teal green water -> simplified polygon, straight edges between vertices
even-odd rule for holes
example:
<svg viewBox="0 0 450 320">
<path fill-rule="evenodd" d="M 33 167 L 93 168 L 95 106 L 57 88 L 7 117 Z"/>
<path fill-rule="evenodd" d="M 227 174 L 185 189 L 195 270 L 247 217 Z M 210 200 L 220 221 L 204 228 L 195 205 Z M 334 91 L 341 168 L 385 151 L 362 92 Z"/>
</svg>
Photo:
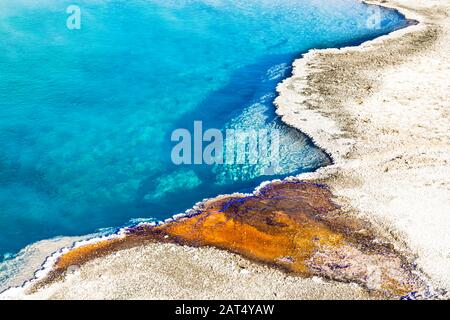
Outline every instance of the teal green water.
<svg viewBox="0 0 450 320">
<path fill-rule="evenodd" d="M 337 47 L 361 42 L 405 26 L 408 22 L 395 11 L 381 10 L 379 24 L 373 25 L 374 9 L 353 0 L 234 0 L 146 0 L 76 0 L 81 10 L 81 30 L 68 30 L 66 9 L 73 1 L 1 0 L 0 8 L 0 259 L 35 241 L 60 235 L 90 234 L 99 228 L 121 226 L 136 218 L 163 219 L 187 209 L 204 198 L 235 191 L 249 191 L 264 180 L 312 170 L 330 162 L 329 158 L 300 133 L 283 125 L 274 113 L 273 102 L 276 84 L 289 75 L 292 61 L 311 48 Z M 170 133 L 177 128 L 192 128 L 194 120 L 202 120 L 204 128 L 276 128 L 282 132 L 280 166 L 273 176 L 267 176 L 260 168 L 250 165 L 206 166 L 174 166 L 170 160 L 170 152 L 174 144 L 170 140 Z"/>
</svg>

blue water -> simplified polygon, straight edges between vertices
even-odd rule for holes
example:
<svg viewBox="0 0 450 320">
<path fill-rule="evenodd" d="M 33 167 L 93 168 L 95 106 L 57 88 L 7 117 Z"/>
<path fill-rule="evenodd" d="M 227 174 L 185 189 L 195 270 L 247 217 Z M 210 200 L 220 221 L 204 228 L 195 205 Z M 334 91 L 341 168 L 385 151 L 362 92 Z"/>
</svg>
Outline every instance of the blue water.
<svg viewBox="0 0 450 320">
<path fill-rule="evenodd" d="M 374 13 L 373 8 L 352 0 L 145 0 L 77 0 L 1 0 L 0 8 L 0 259 L 35 241 L 60 235 L 90 234 L 99 228 L 124 225 L 134 218 L 162 219 L 187 209 L 201 199 L 223 193 L 250 190 L 264 180 L 315 169 L 331 160 L 299 132 L 283 125 L 274 113 L 275 85 L 290 75 L 292 61 L 311 48 L 337 47 L 361 42 L 407 25 L 404 17 L 391 10 L 382 10 L 380 24 L 374 28 L 370 21 Z M 194 120 L 202 120 L 204 128 L 276 128 L 282 132 L 280 165 L 271 177 L 260 167 L 251 165 L 175 166 L 170 159 L 172 130 L 179 128 L 192 129 Z M 81 30 L 68 30 L 66 7 L 76 3 L 81 9 Z"/>
</svg>

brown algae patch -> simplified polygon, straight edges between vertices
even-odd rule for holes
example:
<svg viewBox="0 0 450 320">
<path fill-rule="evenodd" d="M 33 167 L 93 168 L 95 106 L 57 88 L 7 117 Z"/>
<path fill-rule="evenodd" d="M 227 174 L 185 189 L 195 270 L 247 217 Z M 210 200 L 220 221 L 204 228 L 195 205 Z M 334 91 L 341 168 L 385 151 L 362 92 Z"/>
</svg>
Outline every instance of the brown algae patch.
<svg viewBox="0 0 450 320">
<path fill-rule="evenodd" d="M 267 185 L 251 196 L 229 196 L 207 201 L 199 209 L 198 214 L 157 226 L 142 225 L 129 229 L 125 237 L 103 241 L 76 248 L 61 256 L 50 274 L 38 287 L 62 277 L 70 267 L 123 249 L 144 245 L 149 242 L 168 242 L 197 247 L 212 246 L 239 254 L 253 261 L 270 265 L 304 277 L 321 276 L 332 280 L 357 283 L 370 290 L 388 297 L 400 297 L 412 292 L 425 290 L 425 286 L 415 273 L 412 264 L 389 245 L 378 240 L 368 224 L 345 213 L 332 200 L 332 194 L 325 186 L 309 182 L 275 182 Z"/>
</svg>

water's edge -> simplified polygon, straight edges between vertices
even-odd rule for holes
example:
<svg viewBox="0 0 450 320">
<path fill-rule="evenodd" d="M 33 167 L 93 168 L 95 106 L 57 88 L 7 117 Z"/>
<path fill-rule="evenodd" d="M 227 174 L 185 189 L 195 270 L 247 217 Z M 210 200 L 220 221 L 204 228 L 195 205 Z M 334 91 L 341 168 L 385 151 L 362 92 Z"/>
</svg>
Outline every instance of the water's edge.
<svg viewBox="0 0 450 320">
<path fill-rule="evenodd" d="M 0 300 L 4 293 L 12 294 L 16 291 L 21 292 L 30 287 L 34 283 L 46 277 L 52 269 L 59 257 L 72 250 L 82 246 L 107 240 L 125 237 L 128 230 L 133 227 L 144 225 L 156 226 L 168 223 L 187 217 L 191 217 L 199 213 L 199 208 L 207 202 L 221 199 L 221 198 L 238 195 L 243 196 L 248 196 L 257 195 L 261 189 L 271 183 L 283 181 L 297 181 L 304 175 L 310 175 L 321 169 L 335 164 L 335 159 L 332 151 L 325 148 L 316 142 L 313 136 L 304 131 L 300 128 L 290 125 L 281 118 L 281 121 L 286 125 L 300 131 L 304 135 L 317 147 L 329 157 L 331 163 L 325 166 L 320 167 L 315 170 L 295 176 L 289 176 L 282 179 L 267 180 L 263 182 L 250 193 L 243 193 L 221 194 L 211 198 L 207 198 L 200 201 L 183 213 L 179 213 L 174 215 L 170 218 L 157 222 L 140 222 L 132 225 L 128 224 L 124 226 L 116 228 L 109 234 L 103 234 L 99 236 L 98 233 L 82 236 L 82 238 L 90 238 L 86 240 L 75 241 L 72 245 L 63 247 L 49 255 L 30 279 L 24 281 L 21 286 L 11 286 L 0 292 Z M 356 43 L 354 45 L 335 47 L 332 49 L 357 48 L 381 37 L 391 37 L 393 33 L 421 23 L 420 17 L 411 14 L 409 11 L 391 4 L 384 4 L 374 3 L 369 0 L 359 0 L 367 5 L 376 5 L 387 9 L 394 10 L 405 18 L 408 23 L 406 27 L 403 27 L 383 35 Z M 297 61 L 303 59 L 306 51 L 300 58 L 293 61 L 292 66 Z M 294 76 L 294 73 L 286 78 L 281 80 L 280 83 Z M 318 51 L 325 50 L 332 48 L 320 49 L 316 49 L 312 48 L 308 52 L 312 50 Z M 282 96 L 282 91 L 277 93 Z M 275 102 L 273 107 L 277 108 Z"/>
</svg>

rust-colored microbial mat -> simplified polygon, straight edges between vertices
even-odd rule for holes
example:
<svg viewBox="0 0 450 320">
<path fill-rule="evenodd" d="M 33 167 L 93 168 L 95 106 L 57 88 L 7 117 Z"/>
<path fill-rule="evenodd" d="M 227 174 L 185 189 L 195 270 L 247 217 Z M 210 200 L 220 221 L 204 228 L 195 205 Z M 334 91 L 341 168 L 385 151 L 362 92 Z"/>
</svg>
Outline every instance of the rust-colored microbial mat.
<svg viewBox="0 0 450 320">
<path fill-rule="evenodd" d="M 100 242 L 75 249 L 60 258 L 49 279 L 59 276 L 71 265 L 78 265 L 88 260 L 122 249 L 144 244 L 148 241 L 170 242 L 194 246 L 213 246 L 239 254 L 252 260 L 271 265 L 302 276 L 322 276 L 334 280 L 357 283 L 378 293 L 391 297 L 398 297 L 414 291 L 424 290 L 424 285 L 412 270 L 411 264 L 390 246 L 377 241 L 369 225 L 345 213 L 333 203 L 330 191 L 324 186 L 308 182 L 279 182 L 269 184 L 251 196 L 233 196 L 223 197 L 203 203 L 197 214 L 169 223 L 153 227 L 145 225 L 131 228 L 126 237 Z"/>
</svg>

